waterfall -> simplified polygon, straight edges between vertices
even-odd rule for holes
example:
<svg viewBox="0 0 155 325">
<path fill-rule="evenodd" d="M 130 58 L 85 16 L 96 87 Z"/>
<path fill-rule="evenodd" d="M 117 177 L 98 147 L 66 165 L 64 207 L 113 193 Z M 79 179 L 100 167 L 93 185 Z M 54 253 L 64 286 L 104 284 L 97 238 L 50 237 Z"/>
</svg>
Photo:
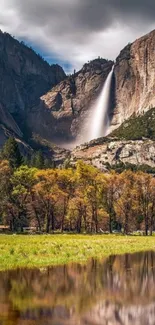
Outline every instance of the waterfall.
<svg viewBox="0 0 155 325">
<path fill-rule="evenodd" d="M 72 148 L 83 143 L 88 142 L 95 139 L 106 136 L 108 134 L 108 130 L 110 126 L 109 112 L 110 102 L 110 97 L 112 81 L 114 66 L 113 66 L 103 86 L 103 88 L 98 98 L 91 108 L 82 115 L 82 117 L 80 129 L 81 129 L 76 139 L 77 140 L 70 143 L 69 143 L 67 147 L 66 146 L 66 144 L 64 144 L 65 148 Z"/>
<path fill-rule="evenodd" d="M 91 112 L 91 116 L 89 122 L 89 126 L 87 135 L 86 140 L 89 141 L 96 139 L 100 137 L 106 136 L 108 131 L 109 125 L 110 127 L 109 114 L 108 110 L 109 108 L 110 95 L 112 79 L 114 67 L 114 65 L 112 69 L 107 77 L 100 95 L 96 102 L 93 106 Z"/>
</svg>

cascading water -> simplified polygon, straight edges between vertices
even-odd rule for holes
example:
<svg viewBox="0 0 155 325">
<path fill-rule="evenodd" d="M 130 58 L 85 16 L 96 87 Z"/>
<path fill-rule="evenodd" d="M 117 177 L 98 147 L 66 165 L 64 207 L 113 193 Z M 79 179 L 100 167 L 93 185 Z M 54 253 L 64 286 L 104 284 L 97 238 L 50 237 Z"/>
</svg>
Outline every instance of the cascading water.
<svg viewBox="0 0 155 325">
<path fill-rule="evenodd" d="M 109 113 L 108 111 L 109 107 L 110 95 L 112 79 L 114 67 L 114 65 L 108 76 L 104 84 L 103 88 L 99 97 L 97 101 L 93 106 L 92 110 L 91 111 L 91 116 L 89 121 L 89 125 L 88 132 L 86 137 L 86 141 L 90 141 L 107 135 L 108 130 L 110 122 L 109 119 Z"/>
<path fill-rule="evenodd" d="M 71 144 L 68 145 L 68 148 L 73 148 L 77 145 L 79 145 L 82 143 L 88 142 L 95 139 L 106 136 L 108 133 L 108 131 L 110 124 L 109 114 L 110 98 L 111 89 L 114 67 L 113 65 L 112 69 L 108 75 L 98 99 L 97 100 L 94 104 L 89 111 L 89 115 L 87 112 L 87 115 L 83 116 L 84 121 L 81 125 L 81 132 L 79 132 L 79 136 L 77 137 L 76 141 Z"/>
</svg>

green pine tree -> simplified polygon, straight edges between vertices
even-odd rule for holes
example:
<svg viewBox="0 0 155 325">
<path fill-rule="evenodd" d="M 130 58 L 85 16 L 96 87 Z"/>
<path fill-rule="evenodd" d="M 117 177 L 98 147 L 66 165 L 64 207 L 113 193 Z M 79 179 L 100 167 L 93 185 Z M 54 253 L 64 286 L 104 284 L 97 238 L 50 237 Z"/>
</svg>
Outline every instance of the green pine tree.
<svg viewBox="0 0 155 325">
<path fill-rule="evenodd" d="M 47 158 L 45 158 L 44 161 L 44 168 L 47 169 L 52 168 L 52 164 L 50 160 Z"/>
<path fill-rule="evenodd" d="M 23 158 L 20 152 L 18 145 L 16 141 L 13 137 L 10 137 L 6 142 L 4 145 L 2 149 L 1 156 L 2 159 L 5 159 L 9 161 L 11 167 L 13 168 L 17 168 L 22 164 L 23 160 Z"/>
<path fill-rule="evenodd" d="M 44 167 L 44 157 L 41 150 L 40 150 L 36 152 L 35 161 L 35 167 L 39 169 L 43 169 Z"/>
<path fill-rule="evenodd" d="M 42 150 L 40 150 L 36 152 L 31 156 L 31 160 L 30 165 L 33 167 L 35 167 L 39 169 L 43 169 L 44 167 L 44 157 L 41 151 Z"/>
<path fill-rule="evenodd" d="M 28 166 L 30 166 L 30 159 L 28 155 L 27 155 L 23 157 L 23 165 Z"/>
<path fill-rule="evenodd" d="M 30 165 L 31 167 L 35 167 L 35 154 L 34 152 L 31 156 L 30 161 Z"/>
</svg>

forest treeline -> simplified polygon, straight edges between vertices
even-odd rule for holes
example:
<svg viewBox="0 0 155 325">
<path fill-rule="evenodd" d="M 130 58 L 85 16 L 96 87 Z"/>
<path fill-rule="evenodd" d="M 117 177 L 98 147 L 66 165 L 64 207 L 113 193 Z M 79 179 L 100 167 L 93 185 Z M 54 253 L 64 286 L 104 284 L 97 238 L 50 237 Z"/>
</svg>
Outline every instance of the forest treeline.
<svg viewBox="0 0 155 325">
<path fill-rule="evenodd" d="M 9 225 L 11 232 L 22 232 L 24 227 L 35 227 L 40 232 L 44 232 L 48 233 L 57 231 L 81 232 L 95 233 L 105 231 L 112 233 L 113 230 L 121 230 L 124 234 L 128 234 L 134 231 L 141 230 L 147 235 L 152 233 L 155 229 L 155 178 L 148 174 L 141 172 L 125 171 L 119 174 L 113 171 L 105 174 L 91 165 L 87 165 L 79 160 L 74 168 L 62 169 L 39 169 L 35 167 L 30 167 L 23 164 L 18 148 L 12 140 L 11 150 L 5 147 L 2 151 L 0 163 L 0 212 L 1 224 Z"/>
</svg>

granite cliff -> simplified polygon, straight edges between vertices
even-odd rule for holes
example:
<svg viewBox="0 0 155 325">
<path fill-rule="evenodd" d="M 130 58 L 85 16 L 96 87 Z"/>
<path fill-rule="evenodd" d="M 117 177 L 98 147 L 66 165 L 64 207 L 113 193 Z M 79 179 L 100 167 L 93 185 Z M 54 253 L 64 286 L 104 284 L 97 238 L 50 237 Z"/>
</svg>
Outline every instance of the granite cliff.
<svg viewBox="0 0 155 325">
<path fill-rule="evenodd" d="M 97 98 L 106 79 L 108 74 L 112 68 L 113 62 L 102 59 L 96 59 L 84 65 L 80 71 L 68 77 L 41 97 L 39 105 L 34 108 L 34 113 L 29 114 L 29 127 L 36 133 L 49 140 L 52 140 L 57 143 L 63 143 L 75 140 L 80 131 L 84 118 L 86 117 L 90 107 L 95 99 Z M 33 126 L 34 116 L 37 122 Z M 43 112 L 43 119 L 40 118 Z"/>
<path fill-rule="evenodd" d="M 30 48 L 29 48 L 12 37 L 9 34 L 0 32 L 0 104 L 0 114 L 1 144 L 7 136 L 7 130 L 13 132 L 14 135 L 21 138 L 27 139 L 28 128 L 28 116 L 33 106 L 37 104 L 41 96 L 58 83 L 65 78 L 65 74 L 63 70 L 60 66 L 56 65 L 51 66 L 46 62 Z"/>
<path fill-rule="evenodd" d="M 84 65 L 82 69 L 67 77 L 60 66 L 56 65 L 51 66 L 32 50 L 9 35 L 9 34 L 0 32 L 0 73 L 1 77 L 0 84 L 0 132 L 1 136 L 0 145 L 2 145 L 10 134 L 34 147 L 36 136 L 42 142 L 46 140 L 56 144 L 70 142 L 75 139 L 79 131 L 85 115 L 92 103 L 97 97 L 114 62 L 99 58 Z"/>
<path fill-rule="evenodd" d="M 40 105 L 36 109 L 38 117 L 42 106 L 49 115 L 44 125 L 42 137 L 47 136 L 57 142 L 66 141 L 70 141 L 77 138 L 81 129 L 83 121 L 87 116 L 91 106 L 97 98 L 101 90 L 105 80 L 112 67 L 113 62 L 102 59 L 97 59 L 85 65 L 80 71 L 69 77 L 57 85 L 41 97 Z M 116 60 L 115 65 L 111 93 L 111 100 L 109 113 L 111 121 L 111 126 L 110 131 L 118 127 L 127 119 L 134 114 L 140 115 L 155 106 L 155 77 L 154 73 L 155 65 L 154 55 L 155 39 L 155 31 L 153 31 L 130 44 L 128 44 L 120 53 Z M 49 133 L 49 124 L 52 123 L 53 127 Z M 38 133 L 37 128 L 34 132 Z"/>
<path fill-rule="evenodd" d="M 142 114 L 151 108 L 155 107 L 155 76 L 154 72 L 155 68 L 155 59 L 154 55 L 155 41 L 155 30 L 142 37 L 131 44 L 128 44 L 120 53 L 116 60 L 114 75 L 115 75 L 115 101 L 114 114 L 112 122 L 112 127 L 116 127 L 120 125 L 123 121 L 129 118 L 133 113 L 138 114 Z"/>
</svg>

